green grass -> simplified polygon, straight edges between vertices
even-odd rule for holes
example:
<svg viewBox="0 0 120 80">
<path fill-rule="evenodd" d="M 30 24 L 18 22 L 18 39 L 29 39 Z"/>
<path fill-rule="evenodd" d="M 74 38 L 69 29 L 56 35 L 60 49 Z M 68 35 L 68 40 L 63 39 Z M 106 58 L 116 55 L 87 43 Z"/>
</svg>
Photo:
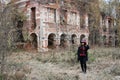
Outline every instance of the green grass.
<svg viewBox="0 0 120 80">
<path fill-rule="evenodd" d="M 3 80 L 3 77 L 0 73 L 0 80 Z"/>
<path fill-rule="evenodd" d="M 95 61 L 96 59 L 95 55 L 92 53 L 88 52 L 88 62 L 89 64 Z"/>
</svg>

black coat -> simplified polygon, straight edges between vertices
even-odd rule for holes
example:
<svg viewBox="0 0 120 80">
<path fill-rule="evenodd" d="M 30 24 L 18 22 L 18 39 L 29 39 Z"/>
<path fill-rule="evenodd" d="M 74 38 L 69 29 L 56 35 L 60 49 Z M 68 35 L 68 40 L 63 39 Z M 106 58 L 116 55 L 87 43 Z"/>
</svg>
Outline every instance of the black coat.
<svg viewBox="0 0 120 80">
<path fill-rule="evenodd" d="M 86 56 L 80 56 L 80 52 L 81 53 L 84 51 L 82 50 L 81 51 L 81 47 L 83 47 L 82 45 L 78 47 L 77 56 L 78 54 L 78 61 L 83 60 L 88 61 L 88 52 L 87 52 L 89 48 L 89 46 L 88 45 L 84 46 L 85 49 L 84 52 L 85 52 Z"/>
</svg>

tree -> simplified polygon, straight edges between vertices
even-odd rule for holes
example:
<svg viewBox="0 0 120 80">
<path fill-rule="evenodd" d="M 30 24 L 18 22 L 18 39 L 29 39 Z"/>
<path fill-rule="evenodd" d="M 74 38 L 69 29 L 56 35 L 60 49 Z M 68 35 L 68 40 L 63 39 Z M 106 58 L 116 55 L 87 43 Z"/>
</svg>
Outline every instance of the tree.
<svg viewBox="0 0 120 80">
<path fill-rule="evenodd" d="M 75 0 L 77 4 L 76 5 L 79 11 L 80 11 L 80 15 L 81 14 L 87 13 L 89 16 L 89 28 L 88 26 L 90 33 L 89 40 L 91 45 L 96 45 L 101 42 L 98 40 L 100 40 L 99 29 L 100 24 L 99 26 L 100 22 L 99 24 L 100 20 L 99 22 L 100 18 L 100 13 L 99 4 L 99 0 Z"/>
<path fill-rule="evenodd" d="M 109 27 L 109 35 L 112 35 L 113 38 L 112 39 L 113 43 L 112 41 L 112 45 L 117 45 L 120 41 L 119 39 L 120 35 L 120 30 L 119 32 L 120 28 L 119 30 L 120 23 L 119 25 L 120 21 L 119 23 L 120 19 L 119 21 L 120 17 L 119 19 L 120 13 L 120 1 L 118 0 L 110 0 L 106 2 L 105 0 L 74 0 L 77 2 L 76 7 L 77 5 L 79 12 L 80 10 L 80 14 L 81 12 L 83 13 L 81 14 L 88 13 L 89 17 L 89 33 L 90 31 L 89 40 L 91 45 L 100 45 L 101 43 L 101 41 L 103 37 L 100 33 L 100 17 L 101 15 L 108 16 L 109 16 L 112 21 L 111 27 Z M 104 27 L 103 28 L 104 30 Z"/>
<path fill-rule="evenodd" d="M 12 10 L 10 6 L 7 5 L 7 7 L 5 4 L 1 3 L 2 4 L 0 8 L 0 43 L 1 41 L 0 50 L 1 64 L 1 75 L 3 73 L 5 62 L 5 56 L 7 55 L 9 48 L 8 39 L 8 35 L 10 34 L 8 34 L 10 31 L 12 27 L 13 23 L 11 21 L 12 16 L 10 12 L 12 11 L 10 10 Z"/>
<path fill-rule="evenodd" d="M 100 43 L 101 38 L 100 40 L 101 37 L 99 29 L 100 31 L 100 14 L 99 1 L 97 0 L 92 0 L 89 2 L 89 6 L 87 7 L 89 7 L 87 13 L 88 11 L 89 17 L 89 28 L 90 34 L 89 38 L 91 45 L 99 45 Z"/>
<path fill-rule="evenodd" d="M 1 41 L 0 46 L 0 64 L 1 62 L 0 67 L 0 72 L 2 75 L 5 69 L 5 66 L 6 62 L 5 62 L 7 58 L 5 57 L 11 52 L 14 47 L 13 47 L 15 44 L 15 40 L 16 36 L 13 36 L 17 34 L 15 33 L 14 33 L 18 28 L 17 29 L 18 24 L 20 26 L 21 23 L 19 24 L 19 21 L 24 21 L 25 19 L 24 20 L 23 15 L 20 15 L 20 14 L 15 7 L 14 2 L 10 2 L 6 4 L 5 3 L 1 3 L 1 0 L 0 3 L 1 4 L 0 7 L 0 43 Z M 18 34 L 17 36 L 19 36 Z"/>
<path fill-rule="evenodd" d="M 119 0 L 115 0 L 113 3 L 113 4 L 115 7 L 115 11 L 114 15 L 115 13 L 115 18 L 114 19 L 116 24 L 115 27 L 115 40 L 116 38 L 115 44 L 120 47 L 120 1 Z"/>
<path fill-rule="evenodd" d="M 120 1 L 118 0 L 109 0 L 105 5 L 107 6 L 102 7 L 102 11 L 107 11 L 104 13 L 108 15 L 111 17 L 113 24 L 112 28 L 109 28 L 110 34 L 113 35 L 114 39 L 113 37 L 112 40 L 113 42 L 114 40 L 113 45 L 117 47 L 120 45 Z M 107 10 L 105 10 L 105 9 L 106 9 Z"/>
</svg>

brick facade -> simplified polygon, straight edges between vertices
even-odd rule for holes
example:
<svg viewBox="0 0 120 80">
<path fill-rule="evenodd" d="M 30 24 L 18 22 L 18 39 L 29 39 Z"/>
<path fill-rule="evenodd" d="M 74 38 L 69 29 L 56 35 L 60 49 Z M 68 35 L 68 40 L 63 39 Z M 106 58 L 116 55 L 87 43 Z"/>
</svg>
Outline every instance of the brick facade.
<svg viewBox="0 0 120 80">
<path fill-rule="evenodd" d="M 115 31 L 116 33 L 115 29 L 116 25 L 116 21 L 114 21 L 114 18 L 113 20 L 111 16 L 106 16 L 108 15 L 102 16 L 101 14 L 100 23 L 100 31 L 102 35 L 102 40 L 101 40 L 103 44 L 103 45 L 111 47 L 112 46 L 117 46 L 118 44 L 118 42 L 117 37 Z"/>
<path fill-rule="evenodd" d="M 65 43 L 68 47 L 70 44 L 74 44 L 78 45 L 80 44 L 81 36 L 85 36 L 85 37 L 87 40 L 88 43 L 89 32 L 88 27 L 88 15 L 86 13 L 82 16 L 80 16 L 80 12 L 76 9 L 64 8 L 66 7 L 61 6 L 61 4 L 57 2 L 54 3 L 54 1 L 46 4 L 43 4 L 36 0 L 31 1 L 29 0 L 20 0 L 16 2 L 21 12 L 22 11 L 23 11 L 27 17 L 27 19 L 25 23 L 24 24 L 23 28 L 28 31 L 28 38 L 33 46 L 33 47 L 37 48 L 38 51 L 48 51 L 49 47 L 51 45 L 55 47 L 62 45 L 63 47 L 62 43 L 63 43 L 65 47 Z M 80 18 L 83 17 L 84 17 L 84 23 L 82 24 L 80 24 Z M 84 25 L 84 28 L 81 28 L 81 25 Z"/>
</svg>

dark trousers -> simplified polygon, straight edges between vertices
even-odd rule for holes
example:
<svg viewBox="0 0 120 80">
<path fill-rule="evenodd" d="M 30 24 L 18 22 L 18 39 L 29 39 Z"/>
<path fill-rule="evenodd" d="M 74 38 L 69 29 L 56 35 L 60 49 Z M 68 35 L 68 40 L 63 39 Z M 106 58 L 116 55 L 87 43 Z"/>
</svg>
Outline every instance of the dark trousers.
<svg viewBox="0 0 120 80">
<path fill-rule="evenodd" d="M 86 61 L 84 58 L 80 60 L 80 63 L 82 71 L 86 73 L 87 68 Z"/>
</svg>

